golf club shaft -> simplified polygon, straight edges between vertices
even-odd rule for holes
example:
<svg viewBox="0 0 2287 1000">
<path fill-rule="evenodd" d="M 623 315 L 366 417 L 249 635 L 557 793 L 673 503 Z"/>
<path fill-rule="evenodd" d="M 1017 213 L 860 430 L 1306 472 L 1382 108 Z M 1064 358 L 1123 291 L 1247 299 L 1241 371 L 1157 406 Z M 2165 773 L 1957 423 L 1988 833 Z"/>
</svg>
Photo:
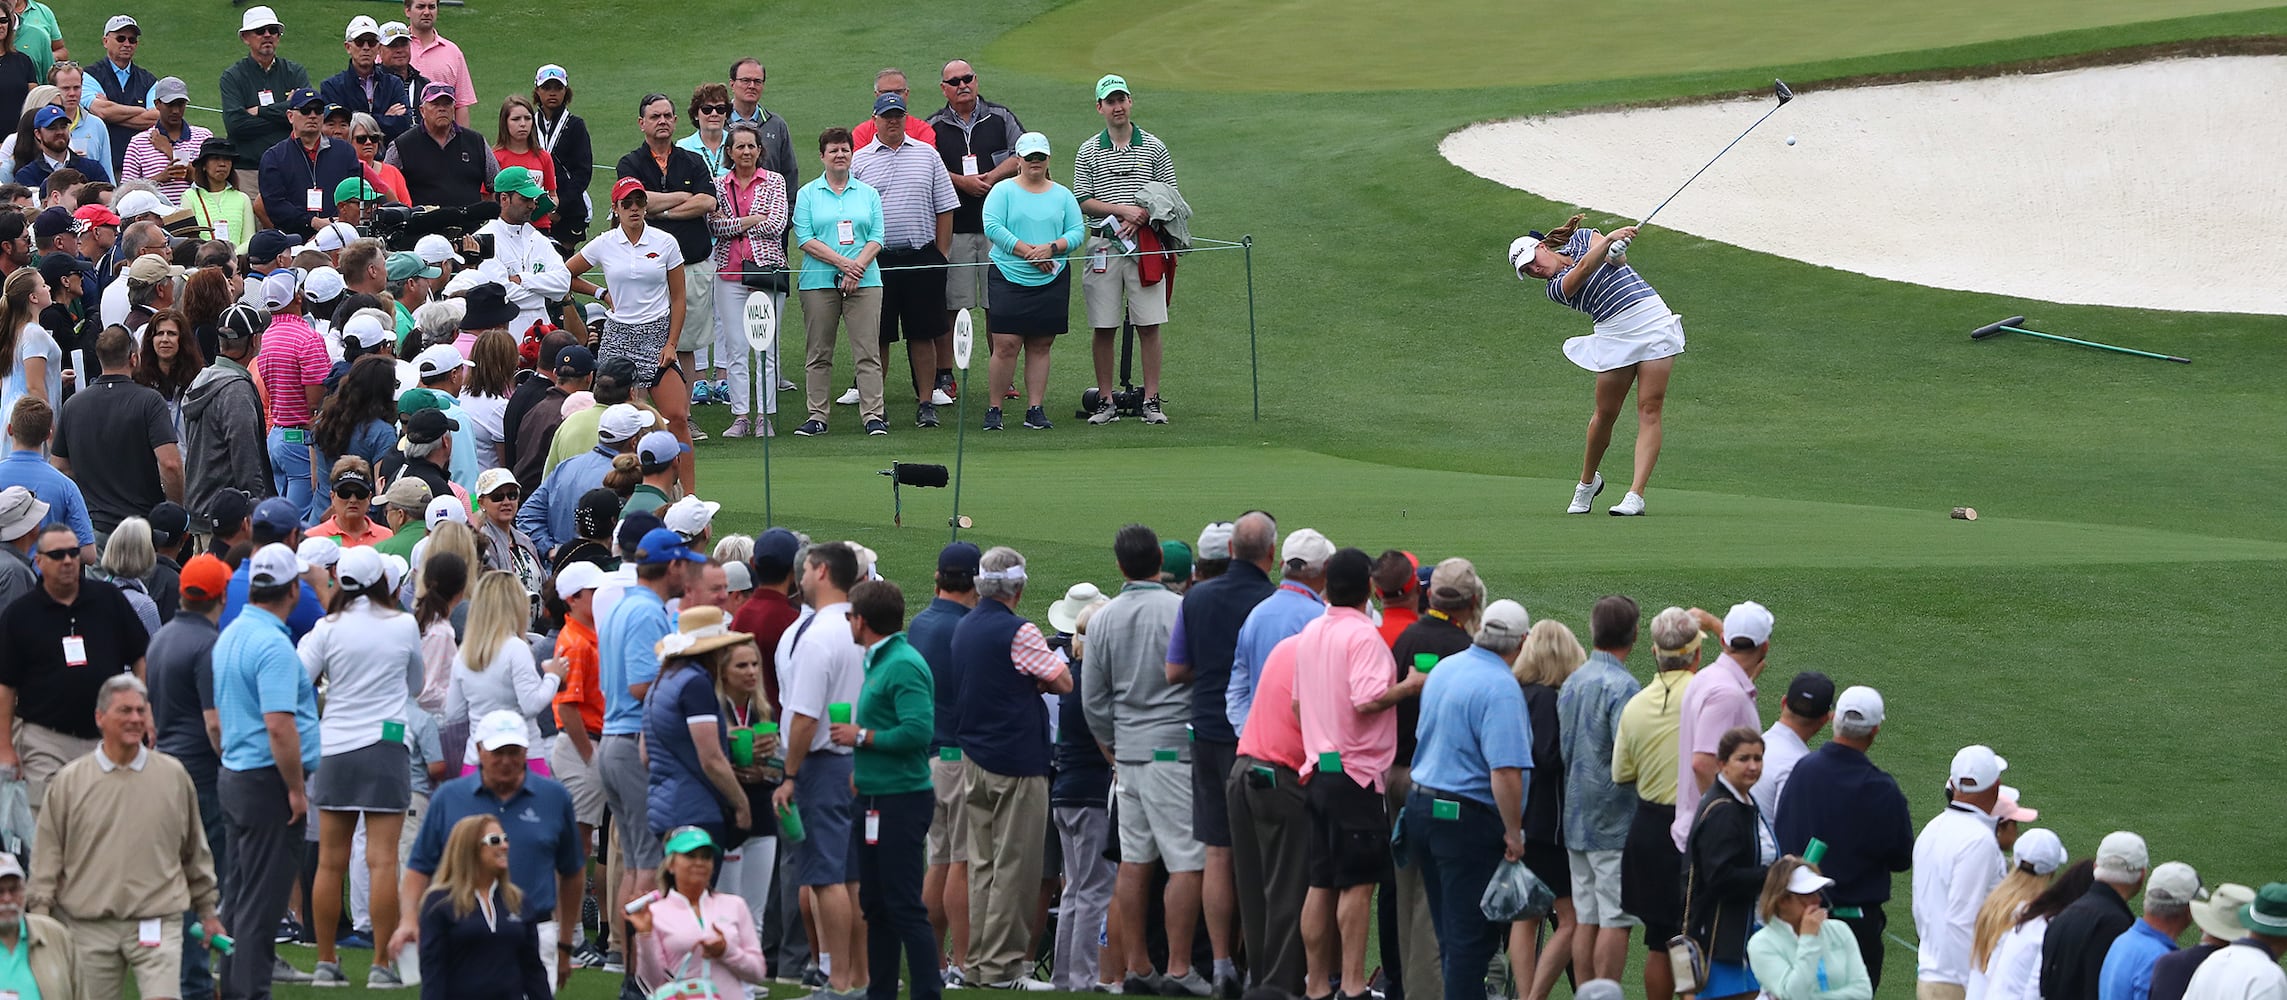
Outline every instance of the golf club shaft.
<svg viewBox="0 0 2287 1000">
<path fill-rule="evenodd" d="M 1650 213 L 1644 216 L 1637 224 L 1639 228 L 1648 225 L 1653 217 L 1693 182 L 1739 142 L 1785 105 L 1783 101 L 1768 111 L 1728 144 L 1665 199 Z"/>
<path fill-rule="evenodd" d="M 2187 364 L 2191 361 L 2187 358 L 2105 344 L 2034 331 L 2012 326 L 2003 326 L 1999 328 L 2009 332 L 2070 344 L 2143 357 Z"/>
</svg>

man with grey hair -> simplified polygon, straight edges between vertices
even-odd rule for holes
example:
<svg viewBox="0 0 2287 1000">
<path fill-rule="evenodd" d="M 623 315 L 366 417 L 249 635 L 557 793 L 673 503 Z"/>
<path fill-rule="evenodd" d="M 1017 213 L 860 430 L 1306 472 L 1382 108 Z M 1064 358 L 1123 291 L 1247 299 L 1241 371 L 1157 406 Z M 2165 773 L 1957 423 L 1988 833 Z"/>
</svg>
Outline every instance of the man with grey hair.
<svg viewBox="0 0 2287 1000">
<path fill-rule="evenodd" d="M 1683 695 L 1699 664 L 1701 625 L 1685 608 L 1668 607 L 1654 617 L 1649 627 L 1657 674 L 1622 709 L 1614 737 L 1612 780 L 1633 790 L 1638 801 L 1621 858 L 1621 910 L 1640 921 L 1645 930 L 1643 977 L 1648 1000 L 1667 1000 L 1674 995 L 1672 966 L 1664 947 L 1682 929 L 1681 857 L 1668 836 L 1677 802 L 1678 727 Z"/>
<path fill-rule="evenodd" d="M 2098 987 L 2099 1000 L 2150 1000 L 2155 963 L 2178 948 L 2177 940 L 2192 923 L 2191 904 L 2206 897 L 2196 870 L 2182 862 L 2168 862 L 2153 869 L 2146 887 L 2142 919 L 2113 941 L 2101 966 Z"/>
<path fill-rule="evenodd" d="M 1836 883 L 1829 889 L 1830 915 L 1851 927 L 1873 983 L 1880 984 L 1884 950 L 1883 933 L 1888 921 L 1882 907 L 1891 896 L 1892 875 L 1914 866 L 1914 832 L 1906 798 L 1891 775 L 1874 765 L 1867 755 L 1886 718 L 1883 697 L 1871 687 L 1852 686 L 1835 698 L 1834 737 L 1797 763 L 1780 798 L 1773 826 L 1781 853 L 1801 855 L 1815 837 L 1828 847 L 1820 869 Z"/>
<path fill-rule="evenodd" d="M 2070 904 L 2052 920 L 2041 946 L 2040 987 L 2043 1000 L 2098 1000 L 2101 969 L 2113 943 L 2137 923 L 2127 903 L 2146 887 L 2147 877 L 2152 874 L 2146 842 L 2137 834 L 2118 830 L 2104 837 L 2094 857 L 2094 882 L 2082 897 Z M 2187 990 L 2187 996 L 2200 996 L 2197 990 Z"/>
<path fill-rule="evenodd" d="M 73 934 L 84 991 L 90 996 L 122 996 L 124 979 L 132 973 L 140 996 L 159 998 L 178 996 L 183 948 L 181 914 L 195 909 L 207 936 L 222 933 L 214 868 L 198 810 L 196 789 L 187 770 L 174 759 L 144 745 L 152 723 L 147 690 L 133 674 L 116 674 L 104 681 L 97 695 L 95 721 L 103 736 L 97 750 L 62 768 L 49 783 L 29 879 L 26 904 L 33 911 L 56 917 Z"/>
<path fill-rule="evenodd" d="M 141 330 L 157 312 L 174 307 L 179 297 L 180 272 L 159 256 L 143 255 L 133 259 L 124 271 L 130 312 L 121 322 L 140 342 Z"/>
<path fill-rule="evenodd" d="M 1120 858 L 1113 919 L 1123 931 L 1127 954 L 1114 956 L 1128 971 L 1123 986 L 1126 993 L 1207 996 L 1213 985 L 1192 966 L 1193 940 L 1199 918 L 1205 850 L 1195 835 L 1188 724 L 1190 691 L 1169 681 L 1165 653 L 1183 600 L 1158 583 L 1164 554 L 1156 534 L 1146 526 L 1130 523 L 1115 534 L 1112 550 L 1125 583 L 1119 593 L 1092 617 L 1082 666 L 1084 709 L 1090 728 L 1115 766 Z M 1154 863 L 1163 861 L 1169 874 L 1164 899 L 1168 960 L 1164 978 L 1154 971 L 1147 948 L 1148 893 Z M 979 842 L 972 828 L 972 856 Z"/>
<path fill-rule="evenodd" d="M 106 286 L 100 302 L 99 315 L 104 326 L 124 324 L 132 308 L 128 281 L 118 279 L 126 277 L 135 259 L 146 254 L 166 255 L 167 239 L 164 229 L 155 221 L 129 221 L 121 230 L 113 258 L 117 263 L 116 277 Z"/>
<path fill-rule="evenodd" d="M 1459 1000 L 1478 995 L 1485 969 L 1504 933 L 1485 919 L 1478 900 L 1502 860 L 1519 861 L 1525 852 L 1521 822 L 1525 789 L 1530 778 L 1532 737 L 1522 692 L 1511 673 L 1530 625 L 1523 606 L 1503 599 L 1486 607 L 1471 647 L 1438 660 L 1421 694 L 1421 717 L 1402 829 L 1408 852 L 1427 893 L 1439 931 L 1442 996 Z M 1428 972 L 1407 967 L 1410 981 Z"/>
<path fill-rule="evenodd" d="M 967 982 L 991 988 L 1016 988 L 1028 979 L 1030 947 L 1036 929 L 1031 924 L 1046 847 L 1039 833 L 1048 823 L 1051 754 L 1047 710 L 1038 695 L 1043 692 L 1065 695 L 1074 690 L 1072 674 L 1035 625 L 1014 613 L 1025 589 L 1025 560 L 1015 549 L 999 545 L 982 554 L 976 579 L 978 603 L 953 629 L 949 654 L 960 683 L 957 699 L 955 734 L 966 763 L 962 822 L 966 825 L 970 880 Z"/>
</svg>

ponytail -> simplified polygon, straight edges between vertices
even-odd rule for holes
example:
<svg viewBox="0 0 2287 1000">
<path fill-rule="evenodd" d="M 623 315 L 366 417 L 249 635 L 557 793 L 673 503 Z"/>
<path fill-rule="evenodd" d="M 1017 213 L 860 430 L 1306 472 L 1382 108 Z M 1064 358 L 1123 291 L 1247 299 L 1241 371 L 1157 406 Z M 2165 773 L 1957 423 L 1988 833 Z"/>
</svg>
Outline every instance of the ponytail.
<svg viewBox="0 0 2287 1000">
<path fill-rule="evenodd" d="M 1561 253 L 1562 248 L 1569 242 L 1584 217 L 1584 213 L 1576 213 L 1570 217 L 1566 223 L 1550 231 L 1542 240 L 1542 244 Z"/>
</svg>

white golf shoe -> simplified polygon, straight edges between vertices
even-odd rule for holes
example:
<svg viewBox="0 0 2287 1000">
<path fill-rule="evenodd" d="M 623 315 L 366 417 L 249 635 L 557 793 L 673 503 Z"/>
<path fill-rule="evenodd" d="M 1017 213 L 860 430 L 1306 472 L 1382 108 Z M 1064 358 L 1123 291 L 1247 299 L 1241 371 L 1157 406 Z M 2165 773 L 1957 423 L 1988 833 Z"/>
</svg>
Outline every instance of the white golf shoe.
<svg viewBox="0 0 2287 1000">
<path fill-rule="evenodd" d="M 859 391 L 854 385 L 838 397 L 836 401 L 836 405 L 857 405 L 860 400 Z"/>
<path fill-rule="evenodd" d="M 1605 484 L 1600 472 L 1592 476 L 1592 482 L 1577 485 L 1571 503 L 1565 513 L 1572 514 L 1585 514 L 1591 512 L 1591 501 L 1603 491 Z"/>
<path fill-rule="evenodd" d="M 1615 516 L 1639 516 L 1645 514 L 1645 501 L 1641 495 L 1632 491 L 1626 494 L 1621 502 L 1608 510 L 1608 514 Z"/>
</svg>

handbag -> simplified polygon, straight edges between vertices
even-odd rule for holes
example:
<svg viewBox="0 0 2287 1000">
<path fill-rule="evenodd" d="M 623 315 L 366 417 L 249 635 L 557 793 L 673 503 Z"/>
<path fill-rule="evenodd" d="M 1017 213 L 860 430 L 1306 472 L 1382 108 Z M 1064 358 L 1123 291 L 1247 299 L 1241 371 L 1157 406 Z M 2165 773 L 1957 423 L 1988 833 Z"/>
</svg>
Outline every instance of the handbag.
<svg viewBox="0 0 2287 1000">
<path fill-rule="evenodd" d="M 747 288 L 776 295 L 783 295 L 788 293 L 790 286 L 787 268 L 780 267 L 755 270 L 745 270 L 740 272 L 740 283 Z"/>
<path fill-rule="evenodd" d="M 1690 844 L 1687 839 L 1687 863 L 1685 875 L 1685 895 L 1682 916 L 1682 932 L 1667 941 L 1666 947 L 1677 994 L 1696 993 L 1706 985 L 1708 973 L 1708 959 L 1699 943 L 1690 938 L 1692 893 L 1696 880 L 1696 856 L 1689 851 Z M 1694 823 L 1694 829 L 1722 800 L 1707 803 Z"/>
</svg>

